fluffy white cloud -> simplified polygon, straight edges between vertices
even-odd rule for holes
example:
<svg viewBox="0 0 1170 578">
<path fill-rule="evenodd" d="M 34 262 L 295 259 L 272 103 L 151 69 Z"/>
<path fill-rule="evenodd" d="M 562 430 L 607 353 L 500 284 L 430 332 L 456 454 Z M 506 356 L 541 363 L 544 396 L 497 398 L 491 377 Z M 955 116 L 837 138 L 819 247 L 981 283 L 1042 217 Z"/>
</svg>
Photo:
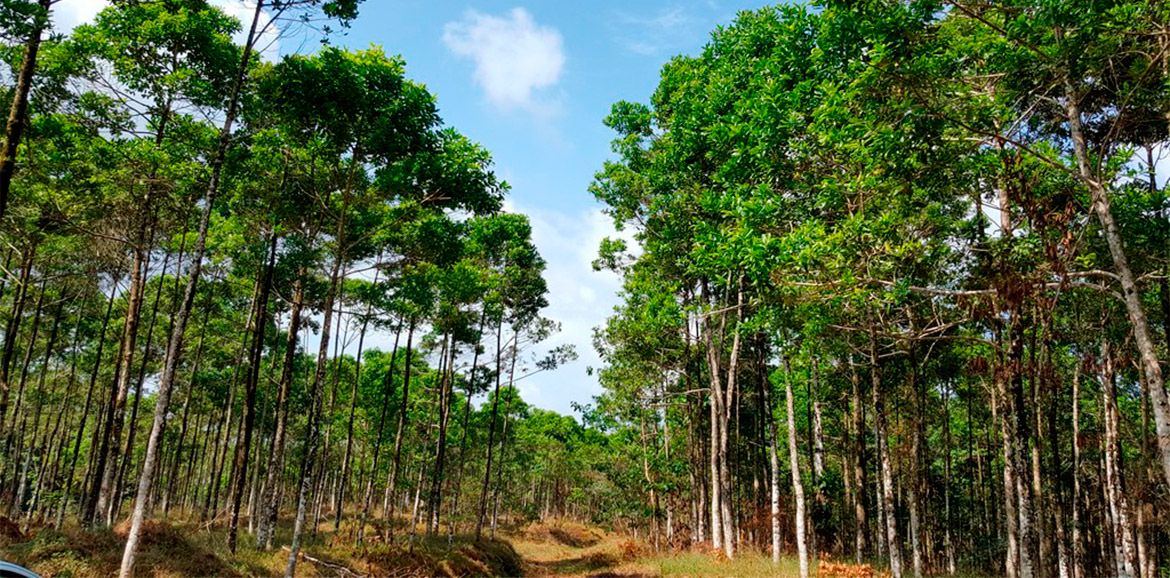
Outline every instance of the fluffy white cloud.
<svg viewBox="0 0 1170 578">
<path fill-rule="evenodd" d="M 573 403 L 590 403 L 602 390 L 595 377 L 587 374 L 587 367 L 601 367 L 601 361 L 593 346 L 593 329 L 604 324 L 618 302 L 617 293 L 621 286 L 621 279 L 611 271 L 596 272 L 592 268 L 601 240 L 607 237 L 622 237 L 633 251 L 639 250 L 631 231 L 615 232 L 610 218 L 597 209 L 573 213 L 522 206 L 507 202 L 506 210 L 528 214 L 533 230 L 533 241 L 547 262 L 545 276 L 549 289 L 549 306 L 541 314 L 561 323 L 561 331 L 539 347 L 542 351 L 563 344 L 574 344 L 580 359 L 546 374 L 542 373 L 517 384 L 524 399 L 531 404 L 569 414 Z"/>
<path fill-rule="evenodd" d="M 53 18 L 54 28 L 57 32 L 68 33 L 78 25 L 91 22 L 101 10 L 109 5 L 109 0 L 62 0 L 53 8 Z M 255 2 L 246 0 L 211 0 L 212 4 L 218 7 L 226 13 L 237 18 L 241 23 L 241 29 L 235 36 L 235 41 L 241 44 L 245 41 L 248 28 L 252 20 Z M 279 44 L 280 30 L 276 23 L 270 21 L 270 15 L 265 12 L 261 20 L 260 25 L 263 31 L 256 47 L 265 60 L 274 60 L 279 57 Z"/>
<path fill-rule="evenodd" d="M 529 207 L 510 199 L 505 202 L 504 210 L 528 215 L 532 228 L 532 239 L 547 263 L 544 276 L 548 284 L 548 306 L 540 314 L 561 324 L 561 331 L 525 353 L 521 364 L 532 370 L 532 359 L 541 357 L 553 348 L 563 344 L 573 344 L 580 358 L 551 371 L 538 373 L 515 383 L 526 403 L 567 415 L 573 413 L 573 403 L 586 404 L 603 391 L 595 375 L 588 375 L 587 368 L 599 368 L 602 362 L 593 347 L 593 329 L 604 324 L 618 303 L 621 280 L 613 271 L 596 272 L 591 268 L 601 241 L 605 237 L 625 238 L 634 253 L 640 251 L 631 231 L 615 232 L 610 218 L 597 209 L 587 209 L 575 212 Z M 346 354 L 357 355 L 356 335 L 359 325 L 351 315 L 336 322 L 340 332 L 340 341 Z M 364 342 L 366 351 L 376 348 L 389 352 L 393 346 L 393 335 L 383 328 L 371 329 Z M 315 353 L 319 347 L 320 334 L 310 332 L 302 345 L 305 351 Z M 463 345 L 457 365 L 462 372 L 472 361 L 471 349 Z M 433 367 L 439 363 L 437 351 L 430 353 L 427 360 Z M 474 403 L 485 403 L 489 397 L 482 395 Z M 488 359 L 481 357 L 479 363 L 491 363 Z M 319 315 L 312 318 L 319 324 L 321 320 Z M 430 328 L 420 328 L 419 333 L 425 333 Z M 416 333 L 415 342 L 419 342 L 420 335 Z"/>
<path fill-rule="evenodd" d="M 56 31 L 67 33 L 80 24 L 92 21 L 96 14 L 109 4 L 108 0 L 62 0 L 53 9 L 53 24 Z"/>
<path fill-rule="evenodd" d="M 504 16 L 488 15 L 469 9 L 461 20 L 445 24 L 442 41 L 453 54 L 473 60 L 475 67 L 474 78 L 483 89 L 490 102 L 503 109 L 520 108 L 539 113 L 551 106 L 546 95 L 541 92 L 556 85 L 562 74 L 565 62 L 561 35 L 555 28 L 537 24 L 527 10 L 517 7 Z"/>
</svg>

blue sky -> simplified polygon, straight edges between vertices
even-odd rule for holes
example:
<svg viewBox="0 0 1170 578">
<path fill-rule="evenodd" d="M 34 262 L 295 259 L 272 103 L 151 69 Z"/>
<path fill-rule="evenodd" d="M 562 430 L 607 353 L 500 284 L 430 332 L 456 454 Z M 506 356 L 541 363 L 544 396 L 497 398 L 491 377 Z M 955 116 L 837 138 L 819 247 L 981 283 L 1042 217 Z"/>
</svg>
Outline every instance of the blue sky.
<svg viewBox="0 0 1170 578">
<path fill-rule="evenodd" d="M 697 54 L 716 26 L 730 23 L 738 11 L 758 7 L 760 3 L 714 0 L 685 1 L 475 2 L 365 0 L 358 21 L 333 43 L 358 49 L 378 44 L 388 53 L 404 56 L 409 77 L 426 85 L 436 95 L 444 122 L 484 145 L 494 155 L 497 172 L 513 186 L 508 208 L 531 216 L 535 241 L 548 263 L 549 303 L 545 315 L 562 323 L 564 331 L 546 344 L 575 343 L 581 359 L 557 370 L 520 382 L 523 397 L 537 406 L 569 413 L 573 402 L 586 403 L 602 390 L 585 369 L 600 364 L 591 344 L 592 328 L 603 323 L 615 303 L 620 282 L 613 274 L 593 272 L 590 266 L 601 238 L 616 234 L 587 189 L 592 177 L 609 155 L 610 132 L 601 122 L 616 100 L 647 101 L 657 84 L 659 69 L 673 54 Z M 88 19 L 105 5 L 105 0 L 63 0 L 55 10 L 59 30 Z M 287 35 L 273 43 L 267 56 L 315 50 L 316 41 Z M 249 10 L 240 0 L 214 0 L 230 12 L 243 16 Z M 385 347 L 385 335 L 373 341 Z"/>
</svg>

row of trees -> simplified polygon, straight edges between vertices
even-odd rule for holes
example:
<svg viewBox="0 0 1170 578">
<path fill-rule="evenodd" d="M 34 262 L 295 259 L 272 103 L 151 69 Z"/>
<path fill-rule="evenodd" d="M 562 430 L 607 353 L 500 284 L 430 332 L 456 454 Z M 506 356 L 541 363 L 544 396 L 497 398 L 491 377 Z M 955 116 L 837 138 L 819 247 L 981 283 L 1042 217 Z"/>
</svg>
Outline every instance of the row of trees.
<svg viewBox="0 0 1170 578">
<path fill-rule="evenodd" d="M 747 11 L 715 34 L 699 56 L 675 58 L 665 66 L 650 105 L 619 102 L 605 122 L 617 132 L 613 159 L 598 173 L 592 190 L 620 226 L 635 230 L 639 252 L 616 240 L 604 242 L 598 264 L 624 275 L 623 302 L 595 339 L 606 363 L 600 374 L 607 391 L 591 410 L 599 424 L 640 441 L 643 464 L 642 497 L 652 535 L 676 545 L 703 541 L 731 556 L 742 547 L 797 548 L 804 576 L 816 552 L 886 563 L 894 577 L 972 570 L 1018 577 L 1157 576 L 1167 568 L 1170 413 L 1163 376 L 1170 336 L 1170 207 L 1158 166 L 1167 138 L 1170 11 L 1157 2 L 1021 2 L 830 2 Z"/>
<path fill-rule="evenodd" d="M 433 95 L 405 75 L 404 62 L 377 49 L 350 51 L 324 45 L 317 53 L 261 62 L 256 44 L 277 26 L 327 28 L 357 17 L 355 0 L 256 1 L 242 47 L 231 40 L 242 24 L 203 0 L 118 1 L 67 37 L 49 34 L 51 2 L 3 2 L 13 117 L 5 137 L 1 260 L 0 439 L 0 511 L 23 524 L 109 526 L 130 515 L 121 574 L 131 576 L 142 528 L 151 515 L 226 525 L 229 546 L 274 547 L 281 522 L 293 518 L 287 576 L 293 576 L 302 538 L 327 525 L 354 542 L 413 539 L 419 522 L 431 532 L 493 532 L 501 515 L 556 510 L 580 477 L 566 449 L 589 436 L 571 420 L 524 405 L 514 383 L 574 357 L 565 346 L 537 355 L 536 345 L 558 329 L 540 315 L 547 290 L 527 218 L 501 211 L 507 186 L 492 173 L 489 153 L 441 122 Z M 514 453 L 517 442 L 537 449 Z"/>
</svg>

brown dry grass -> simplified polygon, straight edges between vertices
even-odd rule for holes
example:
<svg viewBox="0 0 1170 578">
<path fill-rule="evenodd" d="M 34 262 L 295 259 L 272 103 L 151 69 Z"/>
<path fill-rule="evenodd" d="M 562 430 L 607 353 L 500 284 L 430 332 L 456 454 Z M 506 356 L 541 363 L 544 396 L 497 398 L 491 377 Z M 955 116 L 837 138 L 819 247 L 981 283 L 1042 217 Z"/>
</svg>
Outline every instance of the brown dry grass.
<svg viewBox="0 0 1170 578">
<path fill-rule="evenodd" d="M 411 543 L 387 545 L 372 539 L 365 548 L 353 547 L 348 527 L 343 527 L 341 533 L 306 536 L 302 552 L 323 563 L 301 558 L 296 575 L 302 578 L 349 576 L 461 578 L 479 576 L 520 576 L 523 570 L 522 559 L 507 541 L 457 537 L 449 542 L 446 537 L 418 538 Z M 220 525 L 205 526 L 194 523 L 150 521 L 144 527 L 136 574 L 144 578 L 233 578 L 282 576 L 288 559 L 289 551 L 280 549 L 269 552 L 257 550 L 247 534 L 242 531 L 239 551 L 232 555 L 226 548 L 226 529 Z M 27 535 L 6 531 L 6 519 L 0 518 L 0 558 L 26 566 L 47 578 L 104 578 L 117 574 L 125 539 L 126 523 L 111 530 L 84 530 L 70 525 L 58 532 L 49 528 L 34 529 Z M 278 531 L 277 543 L 287 543 L 289 529 L 282 526 Z"/>
<path fill-rule="evenodd" d="M 541 523 L 534 523 L 508 537 L 524 560 L 524 577 L 598 578 L 650 578 L 660 575 L 654 568 L 635 559 L 627 558 L 631 541 L 623 537 L 571 522 L 554 520 Z"/>
<path fill-rule="evenodd" d="M 45 577 L 104 578 L 117 574 L 124 543 L 125 527 L 112 530 L 84 531 L 76 527 L 66 527 L 59 531 L 50 528 L 34 529 L 20 541 L 12 541 L 0 547 L 0 557 L 28 567 Z M 144 528 L 138 564 L 140 576 L 155 578 L 200 578 L 205 577 L 242 578 L 243 574 L 222 560 L 220 556 L 206 545 L 192 540 L 186 532 L 161 522 L 149 522 Z"/>
<path fill-rule="evenodd" d="M 297 574 L 301 578 L 372 576 L 391 578 L 459 578 L 481 576 L 544 578 L 639 578 L 721 576 L 753 577 L 796 576 L 796 561 L 787 558 L 777 567 L 763 554 L 742 550 L 733 561 L 700 549 L 673 553 L 657 553 L 646 543 L 573 522 L 554 520 L 506 530 L 496 539 L 475 540 L 469 536 L 418 537 L 408 542 L 400 532 L 398 541 L 390 545 L 374 537 L 383 535 L 382 528 L 369 528 L 367 546 L 358 549 L 351 545 L 354 528 L 345 526 L 337 535 L 322 528 L 316 536 L 306 536 L 303 552 L 322 562 L 301 561 Z M 247 534 L 242 532 L 239 553 L 232 555 L 226 549 L 226 531 L 222 524 L 207 526 L 178 519 L 171 523 L 153 521 L 145 527 L 137 574 L 144 578 L 234 578 L 282 576 L 289 552 L 280 549 L 270 552 L 258 551 Z M 48 578 L 104 578 L 116 573 L 124 543 L 124 529 L 84 531 L 72 525 L 60 531 L 44 528 L 31 530 L 26 535 L 0 517 L 0 557 L 29 567 Z M 278 530 L 277 543 L 288 543 L 289 529 L 284 522 Z"/>
</svg>

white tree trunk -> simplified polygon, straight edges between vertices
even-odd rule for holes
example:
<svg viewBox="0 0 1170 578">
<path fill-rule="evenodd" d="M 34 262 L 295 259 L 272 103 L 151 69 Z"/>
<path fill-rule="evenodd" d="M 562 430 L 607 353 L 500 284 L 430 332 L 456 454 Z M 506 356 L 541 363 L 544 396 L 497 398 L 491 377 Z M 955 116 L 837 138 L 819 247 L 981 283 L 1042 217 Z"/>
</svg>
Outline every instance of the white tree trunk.
<svg viewBox="0 0 1170 578">
<path fill-rule="evenodd" d="M 1083 131 L 1079 106 L 1079 98 L 1070 81 L 1066 79 L 1065 103 L 1073 149 L 1080 177 L 1092 194 L 1092 207 L 1100 222 L 1112 258 L 1136 345 L 1138 350 L 1154 421 L 1158 447 L 1165 481 L 1170 485 L 1170 400 L 1167 395 L 1161 369 L 1133 272 L 1130 267 L 1121 234 L 1112 214 L 1111 203 L 1104 184 L 1091 167 L 1087 143 Z"/>
<path fill-rule="evenodd" d="M 795 519 L 800 578 L 809 578 L 809 555 L 807 545 L 807 538 L 804 491 L 799 466 L 796 428 L 795 423 L 793 393 L 790 372 L 786 371 L 785 377 L 789 459 L 796 512 Z M 778 495 L 773 489 L 773 507 L 775 512 L 778 505 Z M 774 530 L 773 543 L 778 552 L 777 542 L 778 537 Z"/>
<path fill-rule="evenodd" d="M 1123 484 L 1120 459 L 1119 430 L 1119 419 L 1113 380 L 1114 372 L 1113 363 L 1107 342 L 1102 342 L 1102 389 L 1104 434 L 1105 490 L 1112 528 L 1115 567 L 1116 575 L 1120 578 L 1135 578 L 1134 562 L 1136 553 L 1127 499 L 1122 488 Z"/>
</svg>

